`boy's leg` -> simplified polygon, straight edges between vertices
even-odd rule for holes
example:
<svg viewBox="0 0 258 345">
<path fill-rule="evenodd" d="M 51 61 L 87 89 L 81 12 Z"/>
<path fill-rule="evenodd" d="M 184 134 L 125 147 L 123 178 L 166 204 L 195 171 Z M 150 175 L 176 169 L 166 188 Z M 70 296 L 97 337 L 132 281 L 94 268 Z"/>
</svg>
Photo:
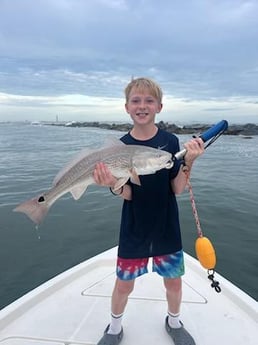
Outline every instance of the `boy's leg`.
<svg viewBox="0 0 258 345">
<path fill-rule="evenodd" d="M 118 278 L 117 277 L 112 295 L 111 308 L 111 322 L 107 327 L 105 331 L 103 336 L 98 343 L 98 345 L 118 345 L 121 341 L 123 337 L 122 318 L 128 299 L 128 297 L 133 290 L 134 286 L 134 280 L 124 281 Z"/>
<path fill-rule="evenodd" d="M 135 280 L 130 280 L 126 281 L 118 278 L 117 277 L 112 295 L 111 307 L 112 313 L 112 314 L 116 315 L 120 315 L 124 312 L 128 299 L 128 297 L 133 290 L 134 286 Z"/>
<path fill-rule="evenodd" d="M 98 345 L 118 345 L 121 341 L 123 336 L 122 319 L 123 314 L 130 294 L 133 290 L 135 281 L 135 278 L 147 272 L 148 259 L 145 258 L 141 259 L 124 259 L 118 258 L 117 263 L 117 277 L 113 291 L 112 295 L 111 308 L 111 321 L 104 332 L 104 335 L 98 343 Z"/>
<path fill-rule="evenodd" d="M 176 315 L 174 314 L 179 314 L 182 296 L 182 282 L 181 277 L 184 273 L 184 264 L 183 251 L 181 250 L 177 252 L 169 255 L 159 256 L 153 257 L 153 270 L 163 277 L 165 286 L 168 305 L 168 310 L 171 314 Z M 180 327 L 179 322 L 178 325 Z"/>
<path fill-rule="evenodd" d="M 185 328 L 179 318 L 180 316 L 180 308 L 182 296 L 182 281 L 180 277 L 178 278 L 164 278 L 164 284 L 166 288 L 166 293 L 168 305 L 168 315 L 166 319 L 165 326 L 168 333 L 173 340 L 175 345 L 184 345 L 186 344 L 191 345 L 195 345 L 195 341 Z"/>
<path fill-rule="evenodd" d="M 136 278 L 141 275 L 147 273 L 148 258 L 132 259 L 125 259 L 118 257 L 117 260 L 117 271 L 116 269 L 117 277 L 112 296 L 112 305 L 111 303 L 112 314 L 119 315 L 123 313 L 128 300 L 128 297 L 133 290 L 135 281 Z"/>
<path fill-rule="evenodd" d="M 168 309 L 171 314 L 179 314 L 182 297 L 182 281 L 181 277 L 177 277 L 179 278 L 164 278 L 164 283 L 166 290 L 166 294 L 168 305 Z"/>
<path fill-rule="evenodd" d="M 173 254 L 158 257 L 154 257 L 153 261 L 154 265 L 153 270 L 155 271 L 163 277 L 166 290 L 166 294 L 168 305 L 168 315 L 166 318 L 165 325 L 167 332 L 172 339 L 175 345 L 196 345 L 194 340 L 184 327 L 182 322 L 180 320 L 180 309 L 182 297 L 182 281 L 181 277 L 184 273 L 183 251 L 180 251 Z"/>
</svg>

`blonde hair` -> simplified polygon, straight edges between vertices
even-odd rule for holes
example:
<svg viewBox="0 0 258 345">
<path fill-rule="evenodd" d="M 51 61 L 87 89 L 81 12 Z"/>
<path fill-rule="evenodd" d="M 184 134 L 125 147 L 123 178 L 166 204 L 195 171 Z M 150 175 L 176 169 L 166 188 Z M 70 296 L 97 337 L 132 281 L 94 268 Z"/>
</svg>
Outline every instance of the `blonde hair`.
<svg viewBox="0 0 258 345">
<path fill-rule="evenodd" d="M 146 90 L 148 90 L 152 96 L 156 98 L 161 105 L 162 101 L 162 98 L 163 94 L 161 88 L 157 83 L 152 80 L 148 78 L 141 77 L 141 78 L 132 79 L 131 81 L 126 87 L 124 91 L 125 93 L 126 102 L 127 104 L 132 89 L 136 90 L 140 92 L 146 92 Z"/>
</svg>

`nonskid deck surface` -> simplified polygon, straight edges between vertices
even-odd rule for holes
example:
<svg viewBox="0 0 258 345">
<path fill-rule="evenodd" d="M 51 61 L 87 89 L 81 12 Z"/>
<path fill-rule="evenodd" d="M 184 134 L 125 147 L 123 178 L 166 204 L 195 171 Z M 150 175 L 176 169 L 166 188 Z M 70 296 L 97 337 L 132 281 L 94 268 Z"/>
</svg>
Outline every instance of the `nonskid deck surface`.
<svg viewBox="0 0 258 345">
<path fill-rule="evenodd" d="M 92 345 L 97 343 L 109 321 L 111 295 L 115 278 L 115 262 L 116 250 L 115 248 L 77 266 L 46 283 L 14 303 L 0 312 L 0 344 L 7 345 L 55 345 L 59 344 L 72 345 Z M 258 329 L 257 318 L 257 303 L 232 285 L 220 276 L 222 293 L 218 294 L 210 286 L 206 273 L 194 259 L 186 255 L 186 273 L 183 279 L 183 301 L 181 309 L 181 318 L 185 326 L 195 339 L 197 345 L 238 344 L 253 345 L 257 344 Z M 164 323 L 167 307 L 162 279 L 156 273 L 150 273 L 137 279 L 134 291 L 130 297 L 123 320 L 124 336 L 122 344 L 126 345 L 135 344 L 140 345 L 173 344 L 165 330 Z"/>
</svg>

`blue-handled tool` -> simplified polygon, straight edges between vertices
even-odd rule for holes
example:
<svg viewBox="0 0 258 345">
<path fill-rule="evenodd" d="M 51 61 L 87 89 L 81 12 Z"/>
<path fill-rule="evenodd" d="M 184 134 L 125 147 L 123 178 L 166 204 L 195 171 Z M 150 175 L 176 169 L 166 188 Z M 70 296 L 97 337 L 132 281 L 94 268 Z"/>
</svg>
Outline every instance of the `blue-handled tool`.
<svg viewBox="0 0 258 345">
<path fill-rule="evenodd" d="M 209 129 L 200 135 L 200 139 L 201 137 L 203 141 L 206 142 L 221 133 L 222 134 L 226 129 L 227 131 L 228 126 L 228 122 L 225 120 L 221 120 L 220 122 L 213 126 Z"/>
<path fill-rule="evenodd" d="M 228 123 L 226 120 L 222 120 L 210 128 L 206 131 L 202 133 L 199 137 L 204 141 L 202 142 L 208 142 L 206 141 L 211 140 L 206 147 L 225 131 L 226 131 L 228 127 Z M 177 159 L 182 159 L 186 153 L 186 149 L 183 149 L 175 154 L 174 157 Z"/>
</svg>

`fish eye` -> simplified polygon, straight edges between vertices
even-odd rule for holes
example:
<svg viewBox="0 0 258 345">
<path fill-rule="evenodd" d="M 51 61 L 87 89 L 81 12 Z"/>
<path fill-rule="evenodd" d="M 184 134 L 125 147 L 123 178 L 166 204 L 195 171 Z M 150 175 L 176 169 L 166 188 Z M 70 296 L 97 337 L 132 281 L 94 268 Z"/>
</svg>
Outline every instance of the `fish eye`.
<svg viewBox="0 0 258 345">
<path fill-rule="evenodd" d="M 45 201 L 45 200 L 44 196 L 40 196 L 38 200 L 39 203 L 41 203 Z"/>
</svg>

